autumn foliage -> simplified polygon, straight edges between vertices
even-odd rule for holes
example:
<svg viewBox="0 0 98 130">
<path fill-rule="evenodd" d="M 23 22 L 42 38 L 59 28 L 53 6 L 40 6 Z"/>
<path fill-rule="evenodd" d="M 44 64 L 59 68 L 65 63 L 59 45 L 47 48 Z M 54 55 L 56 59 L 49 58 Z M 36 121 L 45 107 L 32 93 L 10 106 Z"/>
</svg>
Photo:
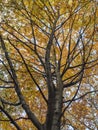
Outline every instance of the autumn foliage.
<svg viewBox="0 0 98 130">
<path fill-rule="evenodd" d="M 98 69 L 98 0 L 0 0 L 0 128 L 3 130 L 71 130 L 97 130 L 98 128 Z"/>
</svg>

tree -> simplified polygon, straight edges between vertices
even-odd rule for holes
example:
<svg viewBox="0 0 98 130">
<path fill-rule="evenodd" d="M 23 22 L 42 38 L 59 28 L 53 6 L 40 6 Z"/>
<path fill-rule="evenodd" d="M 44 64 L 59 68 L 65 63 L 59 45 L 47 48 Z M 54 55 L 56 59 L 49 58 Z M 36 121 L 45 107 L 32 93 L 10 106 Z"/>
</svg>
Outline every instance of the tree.
<svg viewBox="0 0 98 130">
<path fill-rule="evenodd" d="M 97 82 L 98 74 L 97 68 L 98 62 L 98 41 L 97 37 L 98 33 L 98 25 L 97 27 L 98 19 L 98 11 L 97 7 L 98 3 L 96 0 L 79 0 L 75 1 L 69 0 L 25 0 L 11 0 L 3 1 L 1 0 L 0 4 L 1 8 L 0 37 L 0 102 L 0 113 L 1 129 L 10 129 L 25 130 L 29 129 L 48 130 L 78 129 L 80 130 L 88 128 L 89 129 L 96 129 L 98 128 L 96 116 L 98 113 L 98 108 L 97 104 L 98 92 Z"/>
</svg>

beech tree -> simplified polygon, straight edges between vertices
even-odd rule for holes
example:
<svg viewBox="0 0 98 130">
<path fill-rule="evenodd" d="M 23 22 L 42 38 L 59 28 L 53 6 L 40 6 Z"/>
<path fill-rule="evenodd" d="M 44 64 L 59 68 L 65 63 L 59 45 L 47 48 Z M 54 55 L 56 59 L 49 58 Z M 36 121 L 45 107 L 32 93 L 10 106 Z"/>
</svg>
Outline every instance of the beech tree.
<svg viewBox="0 0 98 130">
<path fill-rule="evenodd" d="M 0 3 L 0 69 L 0 128 L 3 130 L 45 130 L 86 130 L 87 128 L 90 130 L 98 130 L 98 119 L 96 118 L 98 114 L 98 55 L 98 7 L 98 0 L 7 0 L 5 1 L 1 0 Z"/>
</svg>

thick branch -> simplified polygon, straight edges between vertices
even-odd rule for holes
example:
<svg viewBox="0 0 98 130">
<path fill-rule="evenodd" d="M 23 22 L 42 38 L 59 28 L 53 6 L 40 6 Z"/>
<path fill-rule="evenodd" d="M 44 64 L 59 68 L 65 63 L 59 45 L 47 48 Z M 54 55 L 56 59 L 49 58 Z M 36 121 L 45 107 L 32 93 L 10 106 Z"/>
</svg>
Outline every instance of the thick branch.
<svg viewBox="0 0 98 130">
<path fill-rule="evenodd" d="M 9 66 L 11 70 L 11 74 L 12 72 L 11 78 L 12 78 L 15 85 L 15 90 L 17 94 L 17 95 L 19 98 L 23 108 L 27 114 L 29 119 L 30 119 L 35 126 L 39 129 L 41 128 L 41 124 L 40 123 L 34 114 L 35 113 L 32 113 L 29 107 L 26 103 L 24 98 L 19 87 L 19 83 L 18 82 L 16 73 L 13 66 L 12 61 L 11 61 L 9 56 L 4 42 L 2 38 L 2 36 L 0 36 L 1 45 L 3 50 L 5 54 L 5 56 L 8 62 Z"/>
</svg>

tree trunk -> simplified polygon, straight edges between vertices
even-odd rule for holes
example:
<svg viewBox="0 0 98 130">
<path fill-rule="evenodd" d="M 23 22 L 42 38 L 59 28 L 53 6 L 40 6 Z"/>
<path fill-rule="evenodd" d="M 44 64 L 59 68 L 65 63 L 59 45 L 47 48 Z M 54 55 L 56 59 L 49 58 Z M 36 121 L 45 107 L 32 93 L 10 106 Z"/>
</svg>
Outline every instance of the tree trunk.
<svg viewBox="0 0 98 130">
<path fill-rule="evenodd" d="M 62 96 L 60 94 L 59 88 L 58 91 L 57 89 L 55 93 L 55 97 L 54 110 L 53 121 L 52 125 L 51 130 L 60 130 L 60 117 L 62 110 Z"/>
<path fill-rule="evenodd" d="M 51 97 L 49 97 L 48 104 L 47 121 L 46 119 L 46 129 L 44 130 L 60 130 L 60 126 L 61 122 L 60 123 L 60 118 L 62 111 L 62 97 L 63 93 L 62 95 L 63 91 L 63 85 L 61 79 L 62 78 L 58 78 L 57 83 L 57 85 L 55 89 L 54 95 L 51 95 Z"/>
</svg>

